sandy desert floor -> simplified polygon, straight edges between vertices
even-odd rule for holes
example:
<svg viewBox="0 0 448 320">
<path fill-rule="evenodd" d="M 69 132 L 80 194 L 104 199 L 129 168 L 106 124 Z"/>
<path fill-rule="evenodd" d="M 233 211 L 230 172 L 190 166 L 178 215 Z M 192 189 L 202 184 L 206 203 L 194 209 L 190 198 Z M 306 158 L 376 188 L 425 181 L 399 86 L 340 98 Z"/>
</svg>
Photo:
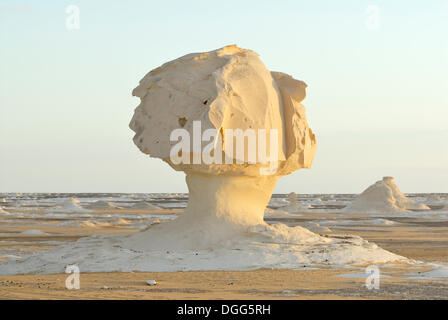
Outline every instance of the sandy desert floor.
<svg viewBox="0 0 448 320">
<path fill-rule="evenodd" d="M 379 289 L 367 289 L 365 285 L 365 266 L 352 266 L 340 269 L 325 267 L 307 268 L 303 270 L 275 269 L 262 269 L 250 271 L 202 271 L 178 272 L 80 273 L 80 290 L 68 290 L 65 286 L 66 274 L 0 276 L 0 299 L 448 299 L 448 280 L 410 279 L 429 270 L 427 266 L 389 265 L 380 265 L 381 280 Z M 448 222 L 408 217 L 385 217 L 389 221 L 394 221 L 394 225 L 374 225 L 365 223 L 366 215 L 344 214 L 344 219 L 351 224 L 330 225 L 332 231 L 319 233 L 334 234 L 355 234 L 375 243 L 387 250 L 419 261 L 448 263 Z M 135 232 L 139 230 L 117 226 L 103 227 L 74 227 L 60 226 L 60 222 L 49 219 L 15 219 L 13 223 L 0 225 L 0 249 L 5 248 L 21 251 L 31 251 L 48 250 L 56 243 L 73 241 L 81 237 L 97 233 L 114 233 Z M 304 213 L 300 216 L 266 217 L 267 223 L 280 222 L 290 225 L 313 221 L 330 221 L 336 218 L 336 213 Z M 45 235 L 21 234 L 20 232 L 36 228 L 46 233 Z M 145 280 L 155 279 L 158 285 L 148 286 Z M 159 214 L 171 214 L 180 210 L 169 210 Z M 131 214 L 140 210 L 127 210 Z"/>
<path fill-rule="evenodd" d="M 134 272 L 128 273 L 91 273 L 81 274 L 81 288 L 77 290 L 66 290 L 65 285 L 66 274 L 0 276 L 0 298 L 5 299 L 429 299 L 447 299 L 448 283 L 437 281 L 408 280 L 401 277 L 410 270 L 401 268 L 381 268 L 382 272 L 388 275 L 381 281 L 380 290 L 368 290 L 364 284 L 365 280 L 357 275 L 360 271 L 356 269 L 335 270 L 331 269 L 307 270 L 303 271 L 280 269 L 269 270 L 263 269 L 251 271 L 207 271 L 163 273 Z M 148 286 L 145 281 L 149 279 L 156 279 L 158 283 L 154 286 Z M 338 276 L 345 275 L 353 273 L 353 278 Z"/>
</svg>

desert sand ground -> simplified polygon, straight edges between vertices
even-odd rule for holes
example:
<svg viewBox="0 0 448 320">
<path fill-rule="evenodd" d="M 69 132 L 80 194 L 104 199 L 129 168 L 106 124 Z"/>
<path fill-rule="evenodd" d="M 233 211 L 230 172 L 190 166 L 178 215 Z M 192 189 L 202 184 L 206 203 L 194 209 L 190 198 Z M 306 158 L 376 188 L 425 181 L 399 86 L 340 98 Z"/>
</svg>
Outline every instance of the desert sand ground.
<svg viewBox="0 0 448 320">
<path fill-rule="evenodd" d="M 0 299 L 448 299 L 448 280 L 421 280 L 409 279 L 409 275 L 427 271 L 427 267 L 387 264 L 379 267 L 381 272 L 380 289 L 367 289 L 365 285 L 365 266 L 351 266 L 340 269 L 325 267 L 307 268 L 294 270 L 284 269 L 263 269 L 248 271 L 136 272 L 122 273 L 80 273 L 80 290 L 68 290 L 65 286 L 66 274 L 0 276 Z M 359 224 L 329 227 L 333 230 L 326 234 L 355 234 L 375 243 L 387 250 L 417 260 L 431 262 L 448 262 L 448 222 L 433 222 L 429 219 L 385 216 L 390 221 L 395 221 L 395 225 L 366 225 L 362 222 L 366 215 L 344 214 L 344 218 L 359 222 Z M 21 250 L 49 250 L 53 245 L 41 245 L 39 241 L 73 241 L 83 236 L 98 233 L 112 233 L 135 232 L 139 230 L 116 226 L 112 227 L 65 227 L 57 225 L 58 221 L 39 219 L 17 219 L 14 224 L 1 224 L 0 229 L 0 247 Z M 289 217 L 267 218 L 268 222 L 282 222 L 288 224 L 326 219 L 337 219 L 336 214 L 306 213 L 298 217 Z M 28 229 L 39 229 L 48 235 L 34 235 L 17 233 Z M 148 286 L 145 280 L 155 279 L 158 285 Z M 170 211 L 164 214 L 174 213 Z"/>
</svg>

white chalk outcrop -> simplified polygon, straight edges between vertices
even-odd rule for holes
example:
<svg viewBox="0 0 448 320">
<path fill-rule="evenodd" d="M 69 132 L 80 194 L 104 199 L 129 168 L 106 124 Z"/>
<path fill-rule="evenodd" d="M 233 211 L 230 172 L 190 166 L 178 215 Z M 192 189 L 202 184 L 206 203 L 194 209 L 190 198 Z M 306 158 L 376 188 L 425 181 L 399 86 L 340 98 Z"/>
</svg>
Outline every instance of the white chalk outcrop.
<svg viewBox="0 0 448 320">
<path fill-rule="evenodd" d="M 47 210 L 47 213 L 75 213 L 73 212 L 80 213 L 86 213 L 91 212 L 91 210 L 83 208 L 79 200 L 75 198 L 71 198 L 64 201 L 60 204 L 54 207 Z"/>
<path fill-rule="evenodd" d="M 363 192 L 350 204 L 343 210 L 346 212 L 371 213 L 395 213 L 406 212 L 410 210 L 430 210 L 430 208 L 424 204 L 420 203 L 408 198 L 400 191 L 398 187 L 393 181 L 393 177 L 383 177 L 383 179 L 370 186 Z"/>
<path fill-rule="evenodd" d="M 95 210 L 114 209 L 123 209 L 123 208 L 110 202 L 101 200 L 99 200 L 85 205 L 86 208 L 88 209 Z"/>
<path fill-rule="evenodd" d="M 130 207 L 132 209 L 139 209 L 156 210 L 160 210 L 161 208 L 155 205 L 145 201 L 141 201 L 137 202 Z"/>
<path fill-rule="evenodd" d="M 131 235 L 89 237 L 25 259 L 19 264 L 10 263 L 0 264 L 0 274 L 38 272 L 45 273 L 62 272 L 66 264 L 77 264 L 83 272 L 117 271 L 236 270 L 268 267 L 279 268 L 296 268 L 305 264 L 327 264 L 378 263 L 406 259 L 382 249 L 358 237 L 346 236 L 321 236 L 299 226 L 291 228 L 283 224 L 268 225 L 262 218 L 278 178 L 302 168 L 310 168 L 316 149 L 316 140 L 306 120 L 304 106 L 300 103 L 305 97 L 306 84 L 280 72 L 269 72 L 254 51 L 228 46 L 214 51 L 190 54 L 164 64 L 148 73 L 132 93 L 141 99 L 129 126 L 135 131 L 134 142 L 142 152 L 165 161 L 175 169 L 185 171 L 189 194 L 187 209 L 176 220 L 152 225 L 145 230 Z M 274 171 L 270 163 L 253 163 L 249 160 L 253 150 L 246 147 L 242 163 L 237 163 L 236 154 L 231 155 L 225 147 L 230 143 L 225 134 L 226 129 L 277 129 L 277 140 L 268 135 L 266 152 L 274 150 Z M 201 132 L 211 128 L 216 134 L 212 140 L 213 156 L 222 155 L 235 161 L 231 164 L 195 162 L 209 142 L 192 142 L 193 149 L 176 154 L 185 159 L 191 159 L 193 163 L 174 163 L 169 156 L 176 143 L 169 140 L 173 130 L 183 128 L 195 139 L 194 121 L 201 121 Z M 278 149 L 270 148 L 277 142 Z M 263 152 L 257 147 L 256 154 Z"/>
<path fill-rule="evenodd" d="M 115 223 L 115 225 L 122 226 L 128 226 L 133 224 L 133 223 L 125 219 L 121 218 L 119 218 Z"/>
<path fill-rule="evenodd" d="M 85 228 L 98 228 L 111 227 L 112 225 L 112 224 L 108 222 L 104 222 L 87 220 L 80 223 L 79 226 Z"/>
<path fill-rule="evenodd" d="M 440 197 L 442 196 L 437 194 L 433 194 L 428 196 L 427 201 L 429 205 L 433 205 L 434 206 L 439 207 L 439 209 L 448 208 L 448 199 L 446 196 L 442 197 Z"/>
<path fill-rule="evenodd" d="M 286 206 L 280 208 L 278 209 L 283 210 L 289 212 L 303 212 L 307 210 L 308 208 L 300 203 L 299 201 L 299 197 L 295 192 L 291 192 L 288 196 L 289 204 Z"/>
<path fill-rule="evenodd" d="M 20 233 L 20 234 L 29 235 L 48 235 L 48 234 L 38 229 L 28 229 L 30 230 L 26 230 Z"/>
<path fill-rule="evenodd" d="M 8 211 L 4 209 L 0 206 L 0 213 L 6 214 L 10 214 L 9 213 Z"/>
</svg>

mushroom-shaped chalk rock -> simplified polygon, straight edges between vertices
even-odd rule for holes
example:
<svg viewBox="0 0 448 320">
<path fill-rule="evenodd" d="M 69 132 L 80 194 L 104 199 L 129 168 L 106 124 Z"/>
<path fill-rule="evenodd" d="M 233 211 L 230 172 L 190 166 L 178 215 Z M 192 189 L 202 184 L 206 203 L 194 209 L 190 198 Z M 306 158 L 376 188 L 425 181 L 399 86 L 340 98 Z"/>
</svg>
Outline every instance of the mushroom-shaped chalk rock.
<svg viewBox="0 0 448 320">
<path fill-rule="evenodd" d="M 231 45 L 210 52 L 189 54 L 164 64 L 145 75 L 133 92 L 141 100 L 130 123 L 130 127 L 135 133 L 133 141 L 142 152 L 163 160 L 176 170 L 185 171 L 189 194 L 189 201 L 185 211 L 177 220 L 158 225 L 131 237 L 137 247 L 147 231 L 155 235 L 142 246 L 160 245 L 159 240 L 167 248 L 166 236 L 170 233 L 185 245 L 189 243 L 196 245 L 230 238 L 230 233 L 238 233 L 250 227 L 264 226 L 263 215 L 278 178 L 302 168 L 310 168 L 316 149 L 316 138 L 307 123 L 304 106 L 300 103 L 305 97 L 306 84 L 280 72 L 269 72 L 256 52 Z"/>
</svg>

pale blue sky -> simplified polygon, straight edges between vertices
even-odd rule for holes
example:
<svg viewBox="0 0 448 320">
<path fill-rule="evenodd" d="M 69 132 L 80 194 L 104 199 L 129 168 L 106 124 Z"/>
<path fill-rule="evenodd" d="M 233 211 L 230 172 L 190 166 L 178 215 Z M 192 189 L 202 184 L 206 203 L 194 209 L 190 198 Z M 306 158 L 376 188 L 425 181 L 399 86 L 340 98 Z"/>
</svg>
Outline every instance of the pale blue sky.
<svg viewBox="0 0 448 320">
<path fill-rule="evenodd" d="M 133 133 L 127 126 L 139 101 L 130 93 L 143 75 L 163 63 L 190 52 L 209 51 L 232 43 L 256 51 L 269 69 L 288 73 L 308 84 L 308 95 L 305 101 L 309 123 L 318 138 L 318 150 L 312 170 L 302 170 L 279 180 L 276 192 L 325 193 L 357 193 L 384 175 L 393 175 L 403 192 L 448 192 L 448 0 L 418 1 L 240 1 L 39 1 L 0 1 L 0 192 L 186 192 L 184 174 L 173 170 L 159 159 L 151 159 L 141 153 L 132 142 Z M 67 5 L 77 5 L 80 10 L 80 29 L 69 31 L 65 26 Z M 377 5 L 380 11 L 380 28 L 372 30 L 366 27 L 367 5 Z"/>
</svg>

